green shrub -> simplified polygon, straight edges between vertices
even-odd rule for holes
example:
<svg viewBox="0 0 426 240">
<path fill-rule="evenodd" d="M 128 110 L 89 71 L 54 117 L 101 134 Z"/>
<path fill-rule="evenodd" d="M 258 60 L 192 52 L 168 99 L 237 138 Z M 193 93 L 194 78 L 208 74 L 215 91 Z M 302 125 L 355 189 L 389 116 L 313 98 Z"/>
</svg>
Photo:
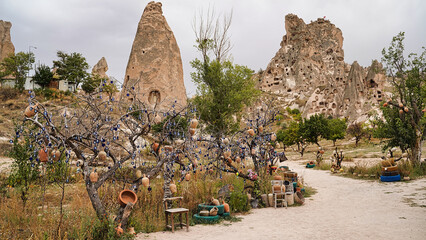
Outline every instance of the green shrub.
<svg viewBox="0 0 426 240">
<path fill-rule="evenodd" d="M 246 212 L 250 210 L 250 206 L 249 206 L 247 194 L 243 191 L 240 191 L 236 190 L 238 191 L 233 191 L 230 195 L 229 205 L 231 210 L 231 212 Z"/>
</svg>

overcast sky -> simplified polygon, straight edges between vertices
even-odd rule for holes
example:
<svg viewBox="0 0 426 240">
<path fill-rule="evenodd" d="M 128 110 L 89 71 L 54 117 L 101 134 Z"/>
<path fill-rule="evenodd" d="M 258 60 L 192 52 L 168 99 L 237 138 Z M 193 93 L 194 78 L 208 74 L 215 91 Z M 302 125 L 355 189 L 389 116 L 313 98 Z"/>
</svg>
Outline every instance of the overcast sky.
<svg viewBox="0 0 426 240">
<path fill-rule="evenodd" d="M 380 59 L 382 48 L 388 46 L 393 36 L 402 31 L 406 31 L 406 39 L 405 43 L 407 52 L 420 52 L 422 46 L 426 46 L 426 0 L 420 0 L 329 0 L 315 1 L 291 0 L 219 0 L 215 1 L 199 0 L 163 0 L 163 13 L 175 35 L 180 48 L 184 70 L 185 85 L 189 96 L 195 94 L 195 87 L 190 78 L 191 68 L 189 62 L 199 56 L 194 47 L 194 35 L 191 25 L 194 16 L 202 9 L 207 10 L 209 5 L 214 6 L 216 13 L 228 13 L 233 9 L 233 22 L 230 30 L 233 47 L 231 51 L 235 63 L 247 66 L 254 70 L 265 69 L 271 59 L 279 49 L 281 40 L 285 33 L 284 16 L 292 12 L 302 18 L 306 23 L 324 16 L 342 30 L 344 39 L 345 62 L 351 63 L 356 60 L 363 66 L 368 66 L 372 59 Z M 36 46 L 30 50 L 35 53 L 36 61 L 52 66 L 52 61 L 56 59 L 57 50 L 83 53 L 91 67 L 102 57 L 106 57 L 109 67 L 107 74 L 121 81 L 123 80 L 132 44 L 141 15 L 148 1 L 142 0 L 0 0 L 0 19 L 12 22 L 11 36 L 17 52 L 29 50 L 29 46 Z"/>
</svg>

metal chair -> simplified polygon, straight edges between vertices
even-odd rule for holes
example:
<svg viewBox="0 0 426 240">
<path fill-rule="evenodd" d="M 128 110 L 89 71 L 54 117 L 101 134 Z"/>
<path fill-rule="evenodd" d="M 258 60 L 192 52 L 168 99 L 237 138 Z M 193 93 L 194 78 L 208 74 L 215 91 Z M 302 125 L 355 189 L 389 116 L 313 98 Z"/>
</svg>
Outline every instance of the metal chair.
<svg viewBox="0 0 426 240">
<path fill-rule="evenodd" d="M 285 199 L 285 191 L 283 191 L 283 181 L 281 180 L 272 180 L 271 183 L 272 187 L 272 191 L 274 202 L 274 208 L 278 207 L 277 206 L 277 203 L 281 203 L 281 207 L 282 206 L 285 204 L 286 209 L 287 207 L 287 202 Z"/>
<path fill-rule="evenodd" d="M 173 197 L 171 198 L 164 198 L 163 201 L 165 210 L 166 224 L 166 228 L 171 228 L 173 233 L 174 233 L 174 214 L 179 214 L 180 224 L 180 226 L 183 230 L 183 226 L 187 226 L 187 231 L 189 231 L 189 219 L 188 217 L 189 209 L 183 208 L 181 208 L 181 204 L 183 197 Z M 174 200 L 178 200 L 179 201 L 178 208 L 172 208 L 168 209 L 168 203 L 174 201 Z M 182 222 L 182 214 L 186 214 L 186 224 Z M 171 219 L 171 225 L 168 224 L 168 219 L 170 215 Z"/>
</svg>

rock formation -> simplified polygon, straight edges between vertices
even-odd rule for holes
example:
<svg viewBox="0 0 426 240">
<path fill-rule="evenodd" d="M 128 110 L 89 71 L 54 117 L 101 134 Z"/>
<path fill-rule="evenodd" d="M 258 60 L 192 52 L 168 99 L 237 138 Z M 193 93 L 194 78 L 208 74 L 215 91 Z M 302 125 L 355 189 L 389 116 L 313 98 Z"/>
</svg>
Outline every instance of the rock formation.
<svg viewBox="0 0 426 240">
<path fill-rule="evenodd" d="M 15 52 L 15 49 L 13 44 L 11 40 L 10 30 L 12 26 L 11 22 L 0 20 L 0 62 L 6 57 L 8 57 L 8 55 Z"/>
<path fill-rule="evenodd" d="M 162 4 L 158 2 L 149 2 L 144 11 L 140 20 L 130 55 L 126 71 L 122 96 L 126 97 L 129 89 L 134 90 L 137 94 L 137 98 L 144 102 L 162 107 L 169 107 L 177 102 L 176 106 L 185 106 L 187 101 L 186 90 L 184 84 L 182 62 L 179 48 L 173 33 L 162 13 Z"/>
<path fill-rule="evenodd" d="M 108 65 L 106 60 L 103 56 L 98 62 L 92 69 L 92 75 L 98 75 L 103 78 L 108 78 L 107 74 L 106 76 L 106 71 L 108 71 Z"/>
<path fill-rule="evenodd" d="M 281 43 L 281 47 L 268 65 L 266 69 L 259 77 L 259 89 L 277 94 L 284 107 L 297 108 L 302 111 L 304 117 L 317 113 L 321 113 L 335 117 L 347 117 L 354 121 L 374 108 L 378 108 L 378 104 L 382 99 L 385 77 L 381 65 L 375 60 L 369 68 L 363 68 L 355 61 L 351 66 L 344 62 L 343 40 L 342 31 L 329 21 L 322 18 L 308 24 L 294 14 L 290 14 L 285 17 L 285 25 L 286 33 Z"/>
</svg>

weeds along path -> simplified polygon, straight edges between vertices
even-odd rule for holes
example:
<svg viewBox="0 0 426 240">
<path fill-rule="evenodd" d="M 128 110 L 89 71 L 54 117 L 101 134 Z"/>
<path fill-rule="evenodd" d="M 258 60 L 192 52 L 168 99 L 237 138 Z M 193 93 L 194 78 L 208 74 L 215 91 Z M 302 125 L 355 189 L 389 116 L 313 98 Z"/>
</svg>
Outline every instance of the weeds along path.
<svg viewBox="0 0 426 240">
<path fill-rule="evenodd" d="M 410 182 L 382 183 L 378 181 L 359 180 L 332 175 L 326 171 L 306 169 L 298 162 L 285 162 L 291 168 L 303 175 L 306 183 L 317 189 L 318 193 L 306 200 L 305 205 L 300 207 L 252 209 L 251 213 L 242 217 L 242 221 L 233 223 L 225 222 L 215 225 L 201 225 L 191 226 L 188 232 L 179 228 L 173 235 L 170 231 L 148 234 L 139 234 L 136 239 L 172 239 L 176 240 L 183 239 L 245 239 L 281 239 L 285 238 L 296 239 L 423 239 L 426 235 L 426 178 Z"/>
</svg>

